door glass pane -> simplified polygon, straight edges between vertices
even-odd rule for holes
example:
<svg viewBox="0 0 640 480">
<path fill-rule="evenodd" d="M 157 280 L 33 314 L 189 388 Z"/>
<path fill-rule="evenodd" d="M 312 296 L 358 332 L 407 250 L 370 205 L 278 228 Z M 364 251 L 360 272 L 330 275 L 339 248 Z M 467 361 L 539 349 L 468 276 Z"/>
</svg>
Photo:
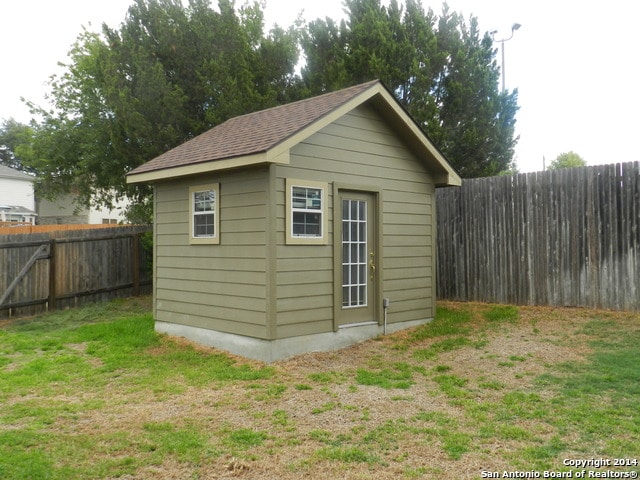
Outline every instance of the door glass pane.
<svg viewBox="0 0 640 480">
<path fill-rule="evenodd" d="M 343 290 L 343 307 L 360 307 L 367 306 L 367 264 L 366 211 L 367 205 L 366 201 L 344 199 L 342 204 L 343 220 L 342 249 L 343 254 L 342 258 L 343 274 L 342 282 Z"/>
<path fill-rule="evenodd" d="M 358 232 L 358 222 L 353 220 L 350 224 L 350 240 L 356 243 L 359 239 Z"/>
</svg>

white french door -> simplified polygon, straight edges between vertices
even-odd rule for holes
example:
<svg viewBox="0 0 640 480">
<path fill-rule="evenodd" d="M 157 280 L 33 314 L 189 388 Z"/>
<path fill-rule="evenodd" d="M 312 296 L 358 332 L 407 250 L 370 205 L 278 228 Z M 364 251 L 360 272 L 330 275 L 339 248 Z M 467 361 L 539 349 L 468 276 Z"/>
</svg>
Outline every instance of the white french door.
<svg viewBox="0 0 640 480">
<path fill-rule="evenodd" d="M 375 303 L 376 257 L 374 229 L 375 221 L 375 197 L 369 194 L 346 192 L 341 192 L 340 196 L 341 216 L 341 279 L 342 287 L 340 325 L 375 321 Z"/>
</svg>

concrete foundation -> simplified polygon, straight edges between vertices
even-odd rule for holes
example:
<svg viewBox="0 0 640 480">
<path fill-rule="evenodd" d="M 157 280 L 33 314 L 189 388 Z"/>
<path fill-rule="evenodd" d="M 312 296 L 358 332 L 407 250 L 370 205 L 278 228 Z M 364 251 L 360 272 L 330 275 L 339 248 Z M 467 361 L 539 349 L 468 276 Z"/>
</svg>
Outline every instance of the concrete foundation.
<svg viewBox="0 0 640 480">
<path fill-rule="evenodd" d="M 384 327 L 375 323 L 370 323 L 351 325 L 340 328 L 338 332 L 332 332 L 294 337 L 274 340 L 266 340 L 221 332 L 202 328 L 156 321 L 155 328 L 157 332 L 185 338 L 204 345 L 213 347 L 248 358 L 270 363 L 306 353 L 338 350 L 384 334 Z M 388 324 L 385 331 L 389 333 L 421 325 L 433 319 L 425 319 L 407 322 Z"/>
</svg>

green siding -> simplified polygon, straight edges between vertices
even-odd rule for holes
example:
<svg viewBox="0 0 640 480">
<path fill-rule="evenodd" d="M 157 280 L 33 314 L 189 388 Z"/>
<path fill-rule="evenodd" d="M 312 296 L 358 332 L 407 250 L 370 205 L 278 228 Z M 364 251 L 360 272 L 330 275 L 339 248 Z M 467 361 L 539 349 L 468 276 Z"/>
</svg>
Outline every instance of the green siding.
<svg viewBox="0 0 640 480">
<path fill-rule="evenodd" d="M 292 149 L 290 166 L 277 166 L 276 174 L 277 198 L 276 219 L 278 251 L 276 263 L 278 338 L 333 330 L 333 220 L 331 186 L 334 182 L 355 187 L 372 188 L 380 192 L 383 200 L 382 211 L 382 234 L 383 296 L 391 299 L 392 303 L 388 317 L 388 323 L 422 320 L 433 317 L 435 310 L 433 267 L 434 259 L 433 219 L 434 183 L 422 164 L 383 119 L 371 108 L 362 106 L 310 137 Z M 285 245 L 285 178 L 326 182 L 330 184 L 328 204 L 330 246 L 311 246 Z"/>
<path fill-rule="evenodd" d="M 156 184 L 155 207 L 156 222 L 155 309 L 156 320 L 266 339 L 330 332 L 335 328 L 334 303 L 333 184 L 376 191 L 382 201 L 378 215 L 381 225 L 378 265 L 382 267 L 382 295 L 392 300 L 387 321 L 391 323 L 428 319 L 435 314 L 434 246 L 435 186 L 422 164 L 387 123 L 373 108 L 361 106 L 292 148 L 289 165 L 250 168 Z M 324 245 L 286 245 L 286 178 L 327 183 L 328 244 Z M 209 183 L 220 183 L 220 245 L 190 245 L 188 236 L 189 222 L 188 186 Z"/>
<path fill-rule="evenodd" d="M 216 330 L 267 339 L 267 252 L 265 241 L 268 223 L 265 199 L 267 192 L 267 168 L 255 168 L 249 171 L 229 172 L 157 184 L 155 199 L 156 231 L 156 260 L 155 271 L 156 319 L 160 321 Z M 215 182 L 220 184 L 220 245 L 189 245 L 189 204 L 188 191 L 190 186 Z"/>
</svg>

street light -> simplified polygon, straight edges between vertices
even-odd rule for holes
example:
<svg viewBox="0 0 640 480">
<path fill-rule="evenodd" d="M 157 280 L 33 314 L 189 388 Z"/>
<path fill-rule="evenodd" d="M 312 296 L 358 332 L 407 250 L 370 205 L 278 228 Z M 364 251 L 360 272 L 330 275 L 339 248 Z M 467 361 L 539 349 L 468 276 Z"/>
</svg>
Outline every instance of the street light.
<svg viewBox="0 0 640 480">
<path fill-rule="evenodd" d="M 501 66 L 502 80 L 502 90 L 505 91 L 505 62 L 504 43 L 514 37 L 514 32 L 520 28 L 522 24 L 514 23 L 511 28 L 511 35 L 507 38 L 496 41 L 501 43 L 502 67 Z M 497 29 L 491 32 L 492 38 L 497 33 Z"/>
</svg>

